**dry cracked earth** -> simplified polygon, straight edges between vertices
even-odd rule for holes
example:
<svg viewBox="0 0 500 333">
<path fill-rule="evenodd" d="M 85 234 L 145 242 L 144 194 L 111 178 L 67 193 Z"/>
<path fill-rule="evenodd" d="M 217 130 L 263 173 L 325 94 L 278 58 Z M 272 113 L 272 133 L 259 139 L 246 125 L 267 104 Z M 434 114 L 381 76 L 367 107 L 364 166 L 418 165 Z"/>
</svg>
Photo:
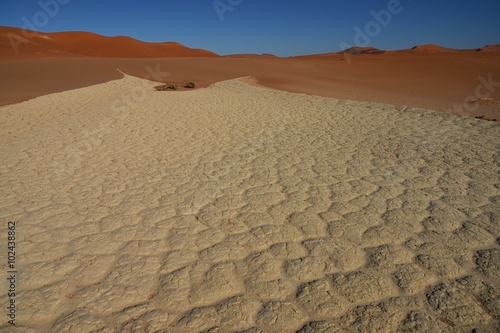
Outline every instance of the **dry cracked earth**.
<svg viewBox="0 0 500 333">
<path fill-rule="evenodd" d="M 157 92 L 153 83 L 127 76 L 121 80 L 44 97 L 0 108 L 2 165 L 0 214 L 4 225 L 11 220 L 17 221 L 17 326 L 11 328 L 3 318 L 1 328 L 7 332 L 474 332 L 500 331 L 500 124 L 417 109 L 309 96 L 251 86 L 237 80 L 221 82 L 210 87 L 188 92 Z M 1 307 L 9 301 L 2 291 Z"/>
</svg>

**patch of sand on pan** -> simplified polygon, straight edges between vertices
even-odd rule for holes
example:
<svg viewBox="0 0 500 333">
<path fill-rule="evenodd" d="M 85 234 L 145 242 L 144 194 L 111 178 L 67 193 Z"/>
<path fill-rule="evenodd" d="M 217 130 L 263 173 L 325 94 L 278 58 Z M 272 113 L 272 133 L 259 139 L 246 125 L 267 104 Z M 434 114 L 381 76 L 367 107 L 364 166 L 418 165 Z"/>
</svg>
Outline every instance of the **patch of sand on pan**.
<svg viewBox="0 0 500 333">
<path fill-rule="evenodd" d="M 23 103 L 1 107 L 1 219 L 17 221 L 18 311 L 16 332 L 67 332 L 71 330 L 110 332 L 164 331 L 209 332 L 246 331 L 250 332 L 387 331 L 447 332 L 498 329 L 500 233 L 499 124 L 417 109 L 397 110 L 394 106 L 309 96 L 252 86 L 238 80 L 219 82 L 205 89 L 175 93 L 155 92 L 154 83 L 129 76 L 94 86 L 40 97 Z M 0 298 L 3 305 L 7 300 L 4 292 Z"/>
</svg>

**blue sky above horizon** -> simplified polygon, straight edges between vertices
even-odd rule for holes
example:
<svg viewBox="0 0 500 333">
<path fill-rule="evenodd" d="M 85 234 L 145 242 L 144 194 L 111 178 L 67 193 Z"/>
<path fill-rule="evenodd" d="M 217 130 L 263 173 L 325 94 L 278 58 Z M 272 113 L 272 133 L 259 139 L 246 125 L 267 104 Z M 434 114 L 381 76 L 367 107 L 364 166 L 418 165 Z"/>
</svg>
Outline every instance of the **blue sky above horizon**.
<svg viewBox="0 0 500 333">
<path fill-rule="evenodd" d="M 221 54 L 248 53 L 269 53 L 285 56 L 341 51 L 341 45 L 364 46 L 368 45 L 387 50 L 404 49 L 423 44 L 436 44 L 453 48 L 465 49 L 500 43 L 500 0 L 473 1 L 469 0 L 359 0 L 319 0 L 315 1 L 297 0 L 148 0 L 144 1 L 128 0 L 115 1 L 111 0 L 0 0 L 0 25 L 27 28 L 33 27 L 41 32 L 86 31 L 108 36 L 124 35 L 148 42 L 175 41 L 190 47 L 206 49 Z M 384 15 L 380 24 L 371 13 L 390 12 L 390 23 Z M 388 9 L 391 3 L 394 7 L 392 14 Z"/>
</svg>

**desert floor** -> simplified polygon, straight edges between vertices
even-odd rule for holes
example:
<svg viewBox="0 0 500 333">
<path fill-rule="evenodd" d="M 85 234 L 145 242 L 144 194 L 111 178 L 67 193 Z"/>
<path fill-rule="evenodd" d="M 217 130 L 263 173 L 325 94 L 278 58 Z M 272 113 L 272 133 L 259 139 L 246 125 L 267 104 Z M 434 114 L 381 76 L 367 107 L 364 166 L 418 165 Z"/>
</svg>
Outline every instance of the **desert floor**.
<svg viewBox="0 0 500 333">
<path fill-rule="evenodd" d="M 469 332 L 476 329 L 492 332 L 500 328 L 500 238 L 499 123 L 402 106 L 333 99 L 264 88 L 233 79 L 192 91 L 157 92 L 152 81 L 127 76 L 101 84 L 40 97 L 21 103 L 0 107 L 2 164 L 0 184 L 2 221 L 16 221 L 18 283 L 16 332 L 351 332 Z M 2 291 L 1 305 L 8 300 Z M 8 233 L 1 233 L 2 245 Z"/>
</svg>

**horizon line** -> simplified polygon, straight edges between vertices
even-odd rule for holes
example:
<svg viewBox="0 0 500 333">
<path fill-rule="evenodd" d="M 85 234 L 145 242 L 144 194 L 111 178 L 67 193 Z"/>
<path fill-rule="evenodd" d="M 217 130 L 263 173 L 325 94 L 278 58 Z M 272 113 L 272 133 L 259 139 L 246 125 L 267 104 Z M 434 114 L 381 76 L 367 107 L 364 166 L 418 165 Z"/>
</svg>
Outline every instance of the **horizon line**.
<svg viewBox="0 0 500 333">
<path fill-rule="evenodd" d="M 373 45 L 365 46 L 352 45 L 351 47 L 337 51 L 330 51 L 318 53 L 309 53 L 280 56 L 270 52 L 240 52 L 219 54 L 212 50 L 194 46 L 190 46 L 180 42 L 172 40 L 156 41 L 149 41 L 126 35 L 109 35 L 98 33 L 93 31 L 75 30 L 67 30 L 46 32 L 44 31 L 27 29 L 14 26 L 6 26 L 0 25 L 0 28 L 15 29 L 25 31 L 32 33 L 43 34 L 72 33 L 80 33 L 91 34 L 107 38 L 112 38 L 123 37 L 132 39 L 144 43 L 157 44 L 170 43 L 174 43 L 193 49 L 207 51 L 222 57 L 226 56 L 245 55 L 258 55 L 256 56 L 268 55 L 280 58 L 285 58 L 307 56 L 349 53 L 345 51 L 356 49 L 368 49 L 383 52 L 387 52 L 408 51 L 423 46 L 435 46 L 452 51 L 476 51 L 486 47 L 500 45 L 500 41 L 497 43 L 483 45 L 465 49 L 461 49 L 442 45 L 442 44 L 427 43 L 423 44 L 413 44 L 413 46 L 406 48 L 393 48 L 381 49 Z"/>
</svg>

